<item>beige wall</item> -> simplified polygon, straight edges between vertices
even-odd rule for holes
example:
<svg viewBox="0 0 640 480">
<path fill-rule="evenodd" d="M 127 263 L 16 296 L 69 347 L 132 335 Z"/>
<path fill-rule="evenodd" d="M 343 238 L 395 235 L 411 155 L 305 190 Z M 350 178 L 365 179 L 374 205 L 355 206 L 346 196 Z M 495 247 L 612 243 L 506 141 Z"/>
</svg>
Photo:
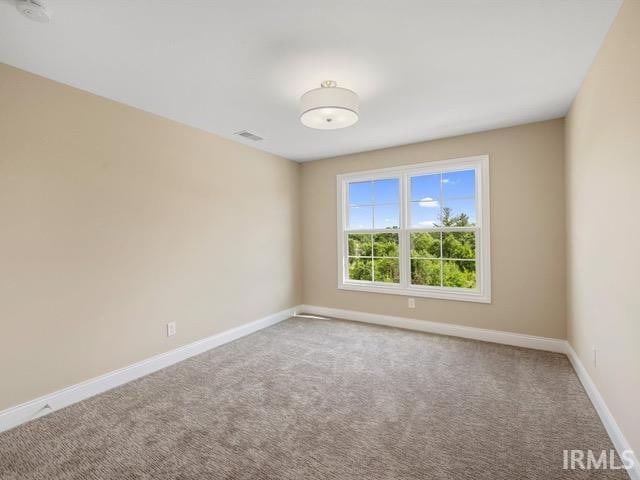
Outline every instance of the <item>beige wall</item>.
<svg viewBox="0 0 640 480">
<path fill-rule="evenodd" d="M 640 451 L 640 296 L 638 291 L 640 266 L 638 243 L 640 239 L 640 217 L 638 210 L 640 193 L 640 1 L 625 0 L 574 102 L 567 119 L 566 143 L 567 147 L 568 285 L 568 338 L 591 376 L 620 427 L 636 452 Z M 597 367 L 593 361 L 593 347 L 597 349 Z"/>
<path fill-rule="evenodd" d="M 0 409 L 5 408 L 292 306 L 299 303 L 299 165 L 183 125 L 5 66 L 0 67 Z M 165 323 L 177 320 L 177 336 L 165 337 Z"/>
<path fill-rule="evenodd" d="M 303 302 L 307 304 L 407 317 L 565 339 L 564 125 L 562 119 L 550 121 L 323 160 L 302 164 L 303 228 Z M 492 305 L 416 297 L 416 310 L 408 310 L 405 296 L 338 290 L 336 258 L 336 175 L 341 173 L 454 158 L 485 153 L 490 155 L 492 279 Z"/>
</svg>

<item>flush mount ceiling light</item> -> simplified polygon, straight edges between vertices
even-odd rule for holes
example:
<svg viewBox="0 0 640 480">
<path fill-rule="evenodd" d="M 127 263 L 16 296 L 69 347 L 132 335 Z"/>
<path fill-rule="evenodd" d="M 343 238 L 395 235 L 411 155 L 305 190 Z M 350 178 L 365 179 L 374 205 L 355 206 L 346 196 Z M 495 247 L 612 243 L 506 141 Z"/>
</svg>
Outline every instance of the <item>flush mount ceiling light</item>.
<svg viewBox="0 0 640 480">
<path fill-rule="evenodd" d="M 316 129 L 336 129 L 348 127 L 356 123 L 359 117 L 358 101 L 358 97 L 356 93 L 348 89 L 337 87 L 337 82 L 330 80 L 322 82 L 321 87 L 306 92 L 301 98 L 301 113 L 300 120 L 305 126 Z"/>
</svg>

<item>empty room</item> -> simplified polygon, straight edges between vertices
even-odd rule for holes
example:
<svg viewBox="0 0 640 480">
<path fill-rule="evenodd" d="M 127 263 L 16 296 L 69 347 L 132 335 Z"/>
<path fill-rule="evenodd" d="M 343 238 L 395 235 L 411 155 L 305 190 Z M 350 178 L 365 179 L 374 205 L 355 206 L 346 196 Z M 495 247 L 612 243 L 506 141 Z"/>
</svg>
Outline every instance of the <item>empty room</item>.
<svg viewBox="0 0 640 480">
<path fill-rule="evenodd" d="M 640 0 L 159 0 L 0 0 L 0 480 L 105 480 L 144 479 L 283 480 L 640 479 L 640 258 L 636 249 L 640 229 Z"/>
</svg>

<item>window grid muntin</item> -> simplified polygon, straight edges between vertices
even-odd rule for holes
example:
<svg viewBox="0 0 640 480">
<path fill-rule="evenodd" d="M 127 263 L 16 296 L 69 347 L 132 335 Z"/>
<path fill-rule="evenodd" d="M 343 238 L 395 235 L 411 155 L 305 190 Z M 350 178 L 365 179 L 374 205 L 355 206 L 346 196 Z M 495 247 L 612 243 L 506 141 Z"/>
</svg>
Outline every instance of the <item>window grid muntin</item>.
<svg viewBox="0 0 640 480">
<path fill-rule="evenodd" d="M 382 229 L 365 231 L 361 230 L 346 230 L 344 235 L 345 241 L 345 277 L 351 282 L 356 282 L 368 284 L 378 284 L 390 286 L 400 286 L 402 282 L 401 254 L 400 239 L 401 231 L 398 227 L 391 229 Z M 400 273 L 398 283 L 392 282 L 375 281 L 375 259 L 392 259 L 397 260 Z M 382 256 L 374 255 L 375 251 L 375 242 L 374 237 L 379 234 L 388 234 L 395 235 L 398 239 L 398 256 Z M 371 260 L 371 276 L 372 280 L 368 280 L 350 279 L 349 259 L 358 258 Z M 349 252 L 349 235 L 369 235 L 371 239 L 371 255 L 351 255 Z"/>
<path fill-rule="evenodd" d="M 408 282 L 411 287 L 424 288 L 436 288 L 457 289 L 465 291 L 478 291 L 480 286 L 479 283 L 480 279 L 479 264 L 480 250 L 478 247 L 480 239 L 480 228 L 476 226 L 471 227 L 454 227 L 421 229 L 407 229 L 405 233 L 407 237 L 407 242 L 409 246 L 408 254 L 409 266 L 409 273 Z M 458 261 L 475 262 L 475 275 L 476 287 L 472 289 L 461 287 L 444 286 L 444 270 L 443 266 L 445 261 Z M 444 257 L 444 245 L 443 236 L 445 233 L 458 232 L 471 232 L 475 232 L 475 239 L 474 258 L 462 258 Z M 441 265 L 440 272 L 440 285 L 425 285 L 413 283 L 413 276 L 411 268 L 411 260 L 426 260 L 439 261 Z M 440 233 L 439 249 L 440 253 L 440 257 L 417 257 L 412 255 L 411 242 L 411 233 Z"/>
<path fill-rule="evenodd" d="M 398 219 L 400 224 L 402 199 L 401 176 L 395 175 L 373 177 L 367 180 L 356 180 L 346 182 L 346 221 L 344 226 L 344 230 L 356 230 L 362 232 L 376 230 L 375 215 L 376 211 L 376 207 L 391 206 L 398 206 Z M 375 181 L 398 180 L 398 195 L 397 202 L 392 202 L 376 203 L 376 194 Z M 350 209 L 353 207 L 359 208 L 362 207 L 367 207 L 371 208 L 371 229 L 349 229 L 350 221 Z M 350 197 L 350 190 L 349 186 L 354 183 L 369 183 L 371 186 L 371 203 L 352 203 Z M 396 228 L 387 228 L 390 230 L 400 230 L 400 225 Z"/>
</svg>

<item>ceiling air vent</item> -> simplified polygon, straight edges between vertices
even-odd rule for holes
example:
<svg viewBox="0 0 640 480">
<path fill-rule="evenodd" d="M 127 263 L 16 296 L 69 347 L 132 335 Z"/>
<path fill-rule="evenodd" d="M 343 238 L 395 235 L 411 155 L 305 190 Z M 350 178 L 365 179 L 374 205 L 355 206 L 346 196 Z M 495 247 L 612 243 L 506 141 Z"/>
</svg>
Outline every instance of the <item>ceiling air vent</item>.
<svg viewBox="0 0 640 480">
<path fill-rule="evenodd" d="M 248 131 L 244 130 L 245 131 L 240 131 L 235 133 L 235 135 L 238 135 L 245 138 L 255 141 L 261 141 L 264 139 L 263 138 Z"/>
</svg>

